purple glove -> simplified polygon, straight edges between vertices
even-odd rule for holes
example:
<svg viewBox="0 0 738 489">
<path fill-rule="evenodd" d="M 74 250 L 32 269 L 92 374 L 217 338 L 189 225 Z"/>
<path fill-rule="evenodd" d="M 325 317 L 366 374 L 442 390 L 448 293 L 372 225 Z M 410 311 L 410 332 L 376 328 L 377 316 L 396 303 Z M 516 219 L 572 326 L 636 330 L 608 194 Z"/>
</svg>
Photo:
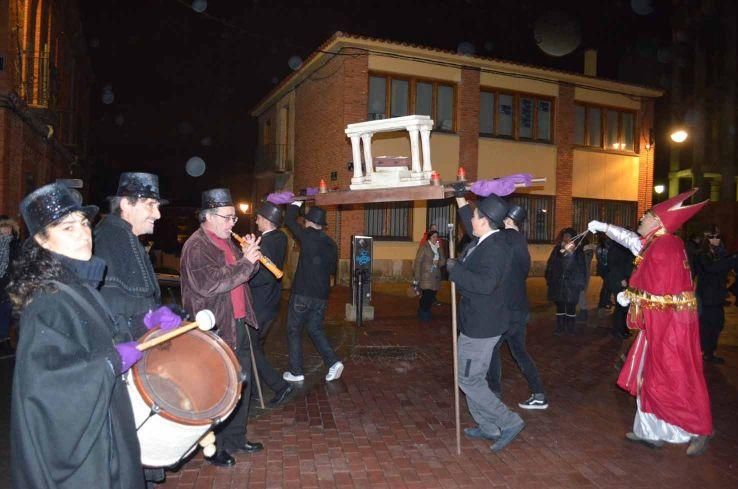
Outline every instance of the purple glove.
<svg viewBox="0 0 738 489">
<path fill-rule="evenodd" d="M 277 205 L 284 204 L 288 204 L 294 201 L 294 193 L 286 191 L 284 192 L 270 193 L 267 197 L 267 201 L 273 204 Z"/>
<path fill-rule="evenodd" d="M 309 196 L 313 196 L 318 194 L 318 188 L 316 187 L 310 187 L 306 188 L 306 195 Z"/>
<path fill-rule="evenodd" d="M 167 331 L 178 327 L 182 321 L 181 317 L 174 313 L 172 310 L 165 306 L 162 306 L 155 310 L 148 312 L 144 317 L 143 321 L 148 330 L 159 326 L 161 331 Z"/>
<path fill-rule="evenodd" d="M 137 362 L 142 358 L 142 352 L 135 347 L 139 344 L 133 341 L 132 342 L 128 342 L 116 344 L 115 347 L 121 359 L 121 373 L 125 373 L 127 371 Z"/>
<path fill-rule="evenodd" d="M 523 184 L 526 186 L 531 186 L 532 174 L 514 174 L 508 176 L 502 177 L 498 179 L 482 180 L 474 182 L 471 186 L 471 191 L 479 196 L 486 197 L 492 194 L 500 196 L 506 196 L 512 194 L 515 190 L 515 184 Z"/>
</svg>

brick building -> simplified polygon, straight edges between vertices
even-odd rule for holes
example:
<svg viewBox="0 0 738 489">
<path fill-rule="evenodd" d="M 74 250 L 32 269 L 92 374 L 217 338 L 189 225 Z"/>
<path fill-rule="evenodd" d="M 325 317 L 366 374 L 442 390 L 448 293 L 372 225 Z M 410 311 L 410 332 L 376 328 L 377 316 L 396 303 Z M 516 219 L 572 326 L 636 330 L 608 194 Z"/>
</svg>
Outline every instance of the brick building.
<svg viewBox="0 0 738 489">
<path fill-rule="evenodd" d="M 663 95 L 659 90 L 595 77 L 596 53 L 589 53 L 585 75 L 346 34 L 338 32 L 321 46 L 295 71 L 260 101 L 251 114 L 258 118 L 255 200 L 276 189 L 289 189 L 296 193 L 325 179 L 331 187 L 347 189 L 351 178 L 351 146 L 343 131 L 348 123 L 422 113 L 435 121 L 431 139 L 432 167 L 441 173 L 442 180 L 453 180 L 460 164 L 471 180 L 524 172 L 548 179 L 545 186 L 510 197 L 528 209 L 529 217 L 526 227 L 534 260 L 539 266 L 547 258 L 551 242 L 562 227 L 573 226 L 581 230 L 589 219 L 596 218 L 631 226 L 651 204 L 654 154 L 651 139 L 655 98 Z M 409 277 L 417 246 L 425 230 L 434 222 L 442 231 L 454 218 L 454 206 L 451 200 L 346 206 L 329 209 L 328 230 L 339 242 L 342 271 L 346 270 L 352 234 L 367 234 L 375 237 L 374 274 L 386 278 Z M 373 155 L 410 155 L 410 144 L 406 131 L 374 136 Z"/>
<path fill-rule="evenodd" d="M 83 164 L 85 149 L 84 143 L 89 121 L 89 92 L 92 81 L 92 73 L 80 22 L 77 1 L 49 0 L 0 0 L 0 213 L 18 217 L 18 205 L 23 196 L 36 187 L 53 181 L 58 178 L 84 178 Z"/>
</svg>

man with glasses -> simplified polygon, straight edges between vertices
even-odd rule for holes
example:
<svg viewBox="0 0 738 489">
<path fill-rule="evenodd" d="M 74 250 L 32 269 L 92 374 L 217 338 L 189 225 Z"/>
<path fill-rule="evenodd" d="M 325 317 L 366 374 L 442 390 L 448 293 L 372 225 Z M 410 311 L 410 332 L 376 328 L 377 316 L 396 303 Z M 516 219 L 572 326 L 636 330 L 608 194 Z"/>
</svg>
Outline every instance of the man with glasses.
<svg viewBox="0 0 738 489">
<path fill-rule="evenodd" d="M 262 443 L 247 441 L 246 430 L 251 393 L 252 364 L 250 354 L 251 328 L 258 329 L 250 292 L 247 282 L 258 269 L 257 262 L 261 258 L 260 241 L 250 234 L 239 250 L 231 237 L 231 231 L 237 220 L 235 208 L 228 188 L 217 188 L 203 192 L 201 208 L 199 214 L 200 228 L 191 235 L 184 245 L 181 258 L 181 285 L 183 302 L 187 311 L 194 315 L 198 310 L 209 309 L 214 313 L 219 335 L 236 353 L 245 377 L 240 403 L 229 418 L 216 429 L 216 442 L 219 449 L 214 456 L 205 459 L 216 466 L 231 467 L 235 465 L 235 460 L 229 452 L 240 452 L 253 453 L 263 449 Z"/>
</svg>

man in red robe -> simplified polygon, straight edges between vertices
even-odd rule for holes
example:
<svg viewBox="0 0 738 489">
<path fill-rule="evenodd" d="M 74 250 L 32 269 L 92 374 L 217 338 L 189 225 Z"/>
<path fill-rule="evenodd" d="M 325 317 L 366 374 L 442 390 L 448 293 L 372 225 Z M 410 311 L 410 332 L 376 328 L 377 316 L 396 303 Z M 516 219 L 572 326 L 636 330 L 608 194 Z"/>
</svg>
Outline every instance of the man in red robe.
<svg viewBox="0 0 738 489">
<path fill-rule="evenodd" d="M 712 421 L 709 398 L 703 372 L 695 289 L 684 244 L 680 238 L 672 234 L 705 205 L 707 201 L 684 207 L 683 202 L 698 190 L 693 189 L 655 206 L 642 217 L 637 234 L 625 229 L 596 221 L 590 222 L 588 227 L 591 232 L 603 232 L 636 255 L 635 267 L 626 290 L 618 294 L 618 302 L 625 307 L 629 302 L 628 327 L 639 331 L 618 378 L 618 385 L 637 397 L 637 409 L 632 432 L 626 434 L 626 439 L 653 447 L 661 447 L 664 442 L 677 443 L 689 443 L 687 454 L 691 456 L 701 455 L 706 450 L 708 437 L 712 435 Z"/>
</svg>

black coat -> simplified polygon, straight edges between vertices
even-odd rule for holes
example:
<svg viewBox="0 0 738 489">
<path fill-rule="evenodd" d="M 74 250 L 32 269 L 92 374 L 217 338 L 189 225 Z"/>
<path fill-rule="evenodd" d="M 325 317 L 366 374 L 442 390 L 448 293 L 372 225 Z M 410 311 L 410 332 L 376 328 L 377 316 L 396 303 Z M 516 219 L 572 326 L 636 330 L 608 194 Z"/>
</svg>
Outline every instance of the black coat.
<svg viewBox="0 0 738 489">
<path fill-rule="evenodd" d="M 144 315 L 160 305 L 160 288 L 150 258 L 138 239 L 133 233 L 131 225 L 118 216 L 110 214 L 96 226 L 94 234 L 94 254 L 107 262 L 107 270 L 100 291 L 113 313 L 116 339 L 121 342 L 134 340 L 146 332 L 143 320 Z"/>
<path fill-rule="evenodd" d="M 8 261 L 5 273 L 0 278 L 0 302 L 4 303 L 9 302 L 9 298 L 6 289 L 9 283 L 12 272 L 13 262 L 20 254 L 21 242 L 18 238 L 14 238 L 9 241 Z"/>
<path fill-rule="evenodd" d="M 516 312 L 519 317 L 527 317 L 529 310 L 526 281 L 528 276 L 531 264 L 531 260 L 526 238 L 522 233 L 513 229 L 506 229 L 500 232 L 505 236 L 507 244 L 511 247 L 512 251 L 511 284 L 508 306 L 510 310 Z"/>
<path fill-rule="evenodd" d="M 511 316 L 510 305 L 510 292 L 513 288 L 512 271 L 513 252 L 511 247 L 507 242 L 505 233 L 498 231 L 487 237 L 467 255 L 462 256 L 454 267 L 449 272 L 449 279 L 455 283 L 461 295 L 459 310 L 459 318 L 460 332 L 469 337 L 476 338 L 489 338 L 501 335 L 509 329 Z M 472 235 L 471 218 L 472 208 L 469 205 L 459 208 L 459 216 L 468 234 Z M 478 241 L 474 239 L 466 249 L 476 245 Z"/>
<path fill-rule="evenodd" d="M 727 256 L 723 249 L 715 253 L 703 251 L 695 257 L 695 271 L 697 279 L 697 284 L 696 293 L 702 305 L 711 306 L 723 306 L 727 297 L 727 275 L 738 263 L 738 255 L 733 255 Z"/>
<path fill-rule="evenodd" d="M 258 271 L 251 279 L 249 283 L 253 300 L 253 304 L 258 324 L 263 328 L 278 316 L 282 285 L 282 280 L 278 279 L 265 267 L 260 267 Z M 287 247 L 287 237 L 282 231 L 274 230 L 262 235 L 260 245 L 262 254 L 269 258 L 281 271 L 284 267 L 285 258 Z"/>
<path fill-rule="evenodd" d="M 609 290 L 615 293 L 617 293 L 627 288 L 621 284 L 624 279 L 628 283 L 634 267 L 633 263 L 634 257 L 629 250 L 619 244 L 614 242 L 609 246 L 608 259 L 608 266 L 604 279 Z"/>
<path fill-rule="evenodd" d="M 69 280 L 69 287 L 54 293 L 39 293 L 21 314 L 11 406 L 11 474 L 14 488 L 22 489 L 79 489 L 84 488 L 107 489 L 135 489 L 144 487 L 143 473 L 131 404 L 120 374 L 120 359 L 116 351 L 108 322 L 112 321 L 100 295 L 93 287 Z M 74 293 L 78 294 L 80 301 L 73 298 Z"/>
<path fill-rule="evenodd" d="M 322 230 L 301 227 L 296 220 L 299 209 L 296 205 L 288 205 L 285 215 L 285 224 L 300 245 L 300 254 L 291 293 L 319 299 L 327 300 L 330 289 L 330 276 L 336 273 L 337 263 L 337 247 L 335 241 Z"/>
<path fill-rule="evenodd" d="M 573 254 L 561 253 L 559 245 L 555 245 L 548 260 L 545 275 L 548 288 L 548 299 L 557 302 L 577 303 L 581 292 L 585 287 L 587 279 L 587 270 L 584 253 L 581 248 L 576 248 Z"/>
</svg>

